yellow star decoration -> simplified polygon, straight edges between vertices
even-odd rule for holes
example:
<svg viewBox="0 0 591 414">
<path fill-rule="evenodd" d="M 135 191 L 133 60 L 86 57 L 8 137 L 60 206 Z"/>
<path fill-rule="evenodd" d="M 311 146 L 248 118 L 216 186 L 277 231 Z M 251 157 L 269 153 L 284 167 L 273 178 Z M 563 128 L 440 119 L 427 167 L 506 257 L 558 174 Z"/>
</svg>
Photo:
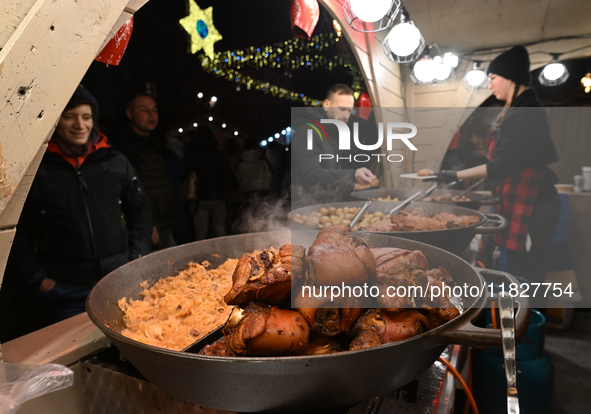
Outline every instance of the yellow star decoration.
<svg viewBox="0 0 591 414">
<path fill-rule="evenodd" d="M 213 7 L 202 10 L 194 0 L 188 0 L 190 14 L 178 21 L 191 37 L 191 53 L 193 54 L 202 49 L 206 55 L 212 59 L 214 58 L 214 43 L 222 39 L 221 35 L 214 26 L 212 15 Z"/>
</svg>

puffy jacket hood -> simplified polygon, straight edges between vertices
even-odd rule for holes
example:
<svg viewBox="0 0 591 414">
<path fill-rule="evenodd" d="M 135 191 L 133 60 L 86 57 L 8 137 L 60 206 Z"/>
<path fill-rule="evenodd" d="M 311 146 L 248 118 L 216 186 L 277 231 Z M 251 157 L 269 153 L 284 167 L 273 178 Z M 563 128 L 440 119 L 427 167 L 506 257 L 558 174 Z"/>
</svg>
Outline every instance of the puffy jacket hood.
<svg viewBox="0 0 591 414">
<path fill-rule="evenodd" d="M 90 140 L 94 139 L 95 141 L 86 155 L 78 157 L 73 157 L 68 155 L 64 153 L 57 143 L 53 139 L 49 141 L 47 151 L 50 152 L 55 153 L 59 155 L 75 168 L 78 169 L 84 162 L 88 155 L 96 151 L 101 148 L 108 148 L 109 146 L 107 138 L 104 134 L 97 130 L 93 130 L 89 139 Z"/>
</svg>

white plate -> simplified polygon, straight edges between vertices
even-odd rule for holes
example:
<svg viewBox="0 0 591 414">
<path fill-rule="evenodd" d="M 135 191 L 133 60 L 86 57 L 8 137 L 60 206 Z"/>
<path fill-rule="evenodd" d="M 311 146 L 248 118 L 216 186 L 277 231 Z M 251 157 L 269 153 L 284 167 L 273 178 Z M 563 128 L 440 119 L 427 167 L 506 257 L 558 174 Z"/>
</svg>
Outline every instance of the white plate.
<svg viewBox="0 0 591 414">
<path fill-rule="evenodd" d="M 411 174 L 403 174 L 399 176 L 402 178 L 407 178 L 423 180 L 431 178 L 436 178 L 437 176 L 438 175 L 419 176 L 418 177 L 417 173 L 413 173 Z"/>
</svg>

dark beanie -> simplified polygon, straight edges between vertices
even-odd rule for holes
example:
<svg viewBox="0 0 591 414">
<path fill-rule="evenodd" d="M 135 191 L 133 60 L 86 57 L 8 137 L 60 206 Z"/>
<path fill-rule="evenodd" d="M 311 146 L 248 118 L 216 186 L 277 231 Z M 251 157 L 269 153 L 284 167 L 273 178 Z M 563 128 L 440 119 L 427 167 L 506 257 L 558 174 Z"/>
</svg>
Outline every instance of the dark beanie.
<svg viewBox="0 0 591 414">
<path fill-rule="evenodd" d="M 530 65 L 529 56 L 527 50 L 522 46 L 516 46 L 502 53 L 493 60 L 488 66 L 487 73 L 501 76 L 514 82 L 518 85 L 530 86 L 530 72 L 529 74 Z"/>
<path fill-rule="evenodd" d="M 78 106 L 82 104 L 87 104 L 91 106 L 93 117 L 94 122 L 96 123 L 98 118 L 99 112 L 99 107 L 98 103 L 96 99 L 83 85 L 79 85 L 68 103 L 65 108 L 65 110 L 71 109 Z"/>
</svg>

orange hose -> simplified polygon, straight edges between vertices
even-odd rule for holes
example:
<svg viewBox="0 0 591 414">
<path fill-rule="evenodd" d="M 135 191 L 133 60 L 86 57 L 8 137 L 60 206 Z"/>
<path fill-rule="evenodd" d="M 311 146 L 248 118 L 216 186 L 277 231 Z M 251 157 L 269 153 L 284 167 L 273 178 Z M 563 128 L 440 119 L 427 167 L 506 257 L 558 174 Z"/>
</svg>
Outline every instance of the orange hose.
<svg viewBox="0 0 591 414">
<path fill-rule="evenodd" d="M 474 414 L 478 414 L 478 409 L 475 401 L 471 391 L 466 383 L 460 374 L 445 358 L 439 357 L 438 360 L 445 365 L 450 372 L 460 383 L 468 399 L 473 410 Z"/>
<path fill-rule="evenodd" d="M 471 391 L 472 388 L 472 348 L 468 348 L 468 386 Z M 466 398 L 463 414 L 468 414 L 469 412 L 470 405 L 470 401 Z"/>
<path fill-rule="evenodd" d="M 491 303 L 491 313 L 492 325 L 493 329 L 497 329 L 498 328 L 497 324 L 496 313 L 496 307 L 495 309 L 496 303 L 497 302 L 493 301 Z"/>
<path fill-rule="evenodd" d="M 486 269 L 486 267 L 481 261 L 477 261 L 476 264 L 480 267 L 484 269 Z"/>
</svg>

